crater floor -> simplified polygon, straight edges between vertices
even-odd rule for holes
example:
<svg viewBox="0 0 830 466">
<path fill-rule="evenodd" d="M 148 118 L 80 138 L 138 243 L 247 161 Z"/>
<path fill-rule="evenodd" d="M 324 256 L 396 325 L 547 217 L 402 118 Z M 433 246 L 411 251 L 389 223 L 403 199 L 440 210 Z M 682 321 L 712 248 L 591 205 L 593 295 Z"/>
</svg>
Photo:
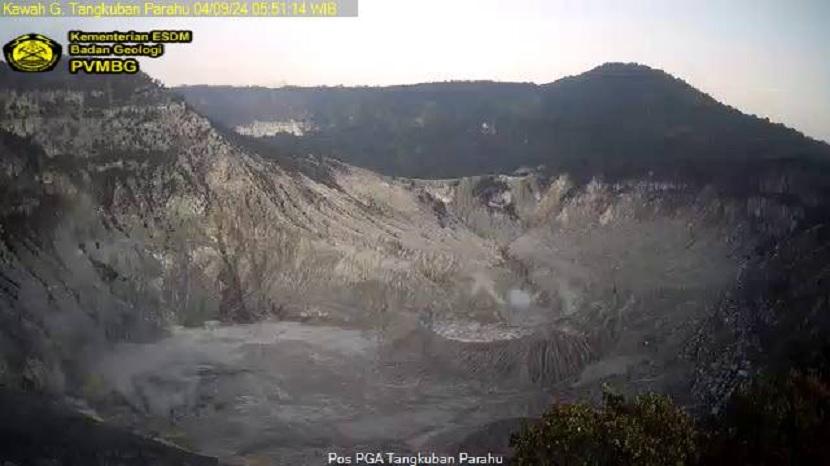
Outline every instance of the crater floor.
<svg viewBox="0 0 830 466">
<path fill-rule="evenodd" d="M 95 371 L 105 384 L 123 396 L 125 403 L 103 405 L 99 412 L 105 418 L 153 434 L 233 464 L 321 464 L 328 452 L 352 453 L 357 450 L 401 452 L 456 452 L 462 448 L 483 451 L 500 449 L 489 440 L 487 445 L 476 445 L 474 438 L 494 425 L 505 425 L 502 444 L 506 445 L 510 428 L 520 424 L 516 419 L 536 414 L 551 402 L 550 395 L 528 383 L 517 386 L 448 373 L 429 363 L 417 345 L 408 345 L 407 351 L 396 350 L 394 357 L 374 332 L 288 322 L 264 322 L 255 324 L 174 330 L 168 338 L 149 344 L 123 344 L 101 358 Z"/>
</svg>

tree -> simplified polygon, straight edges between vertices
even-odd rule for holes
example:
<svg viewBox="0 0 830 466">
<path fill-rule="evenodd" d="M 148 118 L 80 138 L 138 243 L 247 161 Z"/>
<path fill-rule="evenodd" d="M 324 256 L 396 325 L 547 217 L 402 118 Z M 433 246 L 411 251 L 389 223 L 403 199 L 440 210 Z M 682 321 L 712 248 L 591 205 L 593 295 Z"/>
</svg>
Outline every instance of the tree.
<svg viewBox="0 0 830 466">
<path fill-rule="evenodd" d="M 585 403 L 555 404 L 537 424 L 527 426 L 510 440 L 515 454 L 513 461 L 518 466 L 537 466 L 542 465 L 561 466 L 640 465 L 646 466 L 687 465 L 696 464 L 698 433 L 693 419 L 666 396 L 645 393 L 630 401 L 605 389 L 602 406 L 597 408 Z"/>
<path fill-rule="evenodd" d="M 586 403 L 556 404 L 535 424 L 526 427 L 511 439 L 515 465 L 598 466 L 629 465 L 643 466 L 682 465 L 714 466 L 726 464 L 764 466 L 822 466 L 830 463 L 830 382 L 817 371 L 804 372 L 794 370 L 784 374 L 761 375 L 735 392 L 721 413 L 696 426 L 691 417 L 665 396 L 654 394 L 641 395 L 629 401 L 606 390 L 603 397 L 603 405 L 598 408 Z"/>
<path fill-rule="evenodd" d="M 733 395 L 723 414 L 716 419 L 709 434 L 708 447 L 703 459 L 705 464 L 726 464 L 792 466 L 830 465 L 830 388 L 830 384 L 816 374 L 793 371 L 785 375 L 759 377 L 747 386 L 740 389 Z"/>
</svg>

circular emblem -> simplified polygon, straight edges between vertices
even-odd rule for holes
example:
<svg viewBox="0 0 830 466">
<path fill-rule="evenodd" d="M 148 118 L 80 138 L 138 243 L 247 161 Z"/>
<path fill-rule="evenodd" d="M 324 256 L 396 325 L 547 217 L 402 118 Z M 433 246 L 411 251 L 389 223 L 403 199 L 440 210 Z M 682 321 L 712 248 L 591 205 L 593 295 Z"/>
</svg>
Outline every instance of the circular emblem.
<svg viewBox="0 0 830 466">
<path fill-rule="evenodd" d="M 14 39 L 8 43 L 3 48 L 3 52 L 6 60 L 10 67 L 16 71 L 25 72 L 43 72 L 52 70 L 56 66 L 61 54 L 61 46 L 57 43 L 45 36 L 38 34 L 25 34 Z"/>
</svg>

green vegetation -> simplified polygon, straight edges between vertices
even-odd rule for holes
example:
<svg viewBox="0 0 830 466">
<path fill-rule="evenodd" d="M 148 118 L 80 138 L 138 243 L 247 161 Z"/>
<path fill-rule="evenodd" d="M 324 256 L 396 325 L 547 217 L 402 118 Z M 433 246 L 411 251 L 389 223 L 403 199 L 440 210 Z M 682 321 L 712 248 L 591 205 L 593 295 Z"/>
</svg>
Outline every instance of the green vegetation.
<svg viewBox="0 0 830 466">
<path fill-rule="evenodd" d="M 514 465 L 598 466 L 603 465 L 719 465 L 723 464 L 768 466 L 777 465 L 830 465 L 830 383 L 818 374 L 793 371 L 785 375 L 760 377 L 736 391 L 724 410 L 719 414 L 699 423 L 667 397 L 654 394 L 641 395 L 630 400 L 606 390 L 601 407 L 595 407 L 587 403 L 555 404 L 538 423 L 527 426 L 510 440 L 515 452 Z"/>
<path fill-rule="evenodd" d="M 258 121 L 303 121 L 314 128 L 301 136 L 285 133 L 259 138 L 259 143 L 280 154 L 312 154 L 332 157 L 388 175 L 425 178 L 439 178 L 511 172 L 517 169 L 545 166 L 550 173 L 568 172 L 579 179 L 601 175 L 610 180 L 648 174 L 656 178 L 708 183 L 737 190 L 750 188 L 743 174 L 791 167 L 798 168 L 807 161 L 825 164 L 829 147 L 782 126 L 738 112 L 666 73 L 640 65 L 613 63 L 548 84 L 477 82 L 450 82 L 376 88 L 356 87 L 281 88 L 277 89 L 194 86 L 176 89 L 193 106 L 220 125 L 230 128 Z"/>
<path fill-rule="evenodd" d="M 528 426 L 511 440 L 515 453 L 514 464 L 520 466 L 555 465 L 582 466 L 605 465 L 693 465 L 697 456 L 698 433 L 692 418 L 665 396 L 653 394 L 642 395 L 629 402 L 621 396 L 605 391 L 601 408 L 595 408 L 586 403 L 564 404 L 554 405 L 536 425 Z"/>
<path fill-rule="evenodd" d="M 793 371 L 785 376 L 771 377 L 761 377 L 735 394 L 723 414 L 712 420 L 702 464 L 739 464 L 771 466 L 830 465 L 830 383 L 814 373 L 802 373 Z"/>
</svg>

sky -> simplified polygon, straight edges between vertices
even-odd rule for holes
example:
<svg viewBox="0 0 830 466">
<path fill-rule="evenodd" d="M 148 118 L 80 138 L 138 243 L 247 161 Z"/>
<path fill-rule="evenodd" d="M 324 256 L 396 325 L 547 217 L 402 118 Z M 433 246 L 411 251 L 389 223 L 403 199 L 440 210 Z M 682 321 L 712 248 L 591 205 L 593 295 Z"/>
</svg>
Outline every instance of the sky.
<svg viewBox="0 0 830 466">
<path fill-rule="evenodd" d="M 544 83 L 583 72 L 608 61 L 637 62 L 665 70 L 739 110 L 786 124 L 814 138 L 830 141 L 830 12 L 829 0 L 359 0 L 358 18 L 272 18 L 84 19 L 64 18 L 18 19 L 0 18 L 0 32 L 10 38 L 22 33 L 41 32 L 61 42 L 69 28 L 96 31 L 169 28 L 194 30 L 193 44 L 171 44 L 159 59 L 142 59 L 142 69 L 169 86 L 185 84 L 282 85 L 385 85 L 447 80 L 480 79 Z"/>
</svg>

